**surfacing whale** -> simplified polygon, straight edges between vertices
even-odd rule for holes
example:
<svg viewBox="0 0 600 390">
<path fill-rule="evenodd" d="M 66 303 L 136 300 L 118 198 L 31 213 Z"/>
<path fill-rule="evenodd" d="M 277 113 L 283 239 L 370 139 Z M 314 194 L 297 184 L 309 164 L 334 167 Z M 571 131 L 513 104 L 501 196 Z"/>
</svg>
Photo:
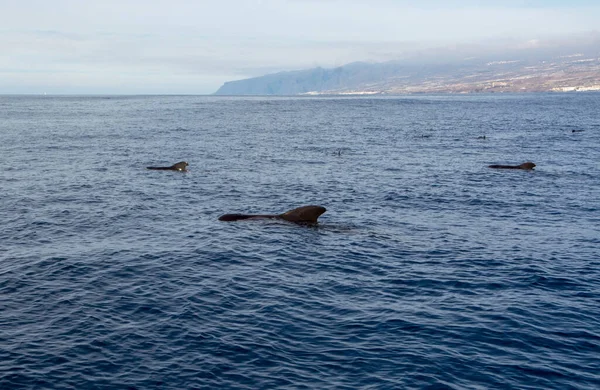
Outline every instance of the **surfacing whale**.
<svg viewBox="0 0 600 390">
<path fill-rule="evenodd" d="M 226 214 L 219 217 L 219 221 L 234 221 L 250 219 L 281 219 L 290 222 L 304 224 L 316 224 L 319 216 L 326 212 L 326 208 L 321 206 L 311 205 L 299 207 L 281 214 L 250 215 L 242 214 Z"/>
<path fill-rule="evenodd" d="M 491 165 L 487 166 L 490 168 L 501 169 L 514 169 L 531 170 L 537 165 L 532 162 L 525 162 L 525 163 L 518 165 L 514 166 L 510 165 Z"/>
<path fill-rule="evenodd" d="M 190 164 L 184 161 L 181 161 L 169 167 L 147 167 L 147 169 L 154 170 L 164 170 L 183 171 L 187 171 L 186 167 Z"/>
</svg>

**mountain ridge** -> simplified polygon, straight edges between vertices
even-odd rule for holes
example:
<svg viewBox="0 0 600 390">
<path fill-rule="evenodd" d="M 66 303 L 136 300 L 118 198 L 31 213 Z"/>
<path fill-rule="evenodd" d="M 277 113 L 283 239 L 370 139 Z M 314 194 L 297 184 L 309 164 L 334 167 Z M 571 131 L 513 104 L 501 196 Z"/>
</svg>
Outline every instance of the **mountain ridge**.
<svg viewBox="0 0 600 390">
<path fill-rule="evenodd" d="M 310 69 L 278 72 L 241 80 L 225 82 L 215 95 L 275 95 L 374 94 L 437 93 L 512 92 L 574 91 L 600 90 L 600 34 L 592 33 L 583 39 L 564 42 L 548 42 L 530 41 L 517 48 L 463 47 L 425 51 L 397 60 L 377 63 L 355 62 L 333 68 L 318 67 Z"/>
</svg>

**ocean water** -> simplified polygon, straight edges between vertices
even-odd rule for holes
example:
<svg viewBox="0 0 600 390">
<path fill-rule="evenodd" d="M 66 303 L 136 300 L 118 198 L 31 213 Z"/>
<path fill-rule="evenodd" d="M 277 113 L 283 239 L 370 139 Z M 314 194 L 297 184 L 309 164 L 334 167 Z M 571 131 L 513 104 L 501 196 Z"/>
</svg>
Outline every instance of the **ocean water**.
<svg viewBox="0 0 600 390">
<path fill-rule="evenodd" d="M 0 96 L 0 389 L 580 389 L 600 389 L 600 94 L 596 93 L 551 94 L 377 97 L 302 97 L 118 96 L 59 97 Z M 270 220 L 219 222 L 224 213 L 279 213 L 309 203 L 327 207 L 318 226 L 310 227 Z M 189 173 L 145 170 L 145 166 L 170 165 L 183 159 L 189 162 Z M 534 171 L 492 170 L 488 164 L 519 164 L 527 160 L 538 164 Z"/>
</svg>

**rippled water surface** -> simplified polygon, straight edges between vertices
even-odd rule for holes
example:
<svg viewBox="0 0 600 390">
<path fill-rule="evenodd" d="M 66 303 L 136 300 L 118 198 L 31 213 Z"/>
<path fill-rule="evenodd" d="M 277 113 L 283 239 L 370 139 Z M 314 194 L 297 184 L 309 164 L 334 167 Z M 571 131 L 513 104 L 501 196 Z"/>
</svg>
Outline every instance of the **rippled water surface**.
<svg viewBox="0 0 600 390">
<path fill-rule="evenodd" d="M 381 389 L 420 388 L 443 389 L 599 389 L 600 380 L 600 94 L 574 94 L 434 96 L 370 98 L 99 97 L 0 97 L 0 388 L 59 389 L 109 388 L 150 389 L 230 388 Z M 216 219 L 223 213 L 279 213 L 309 203 L 328 208 L 315 228 L 268 220 L 221 222 Z M 189 173 L 145 170 L 146 165 L 170 165 L 183 159 L 189 162 Z M 488 169 L 488 164 L 519 164 L 527 160 L 538 164 L 534 171 Z"/>
</svg>

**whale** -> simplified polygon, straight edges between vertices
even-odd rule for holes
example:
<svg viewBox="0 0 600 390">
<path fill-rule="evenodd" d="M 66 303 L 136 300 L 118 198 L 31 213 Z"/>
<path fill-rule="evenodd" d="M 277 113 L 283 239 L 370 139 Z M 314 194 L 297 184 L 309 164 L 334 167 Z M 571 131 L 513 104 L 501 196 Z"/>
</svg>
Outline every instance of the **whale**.
<svg viewBox="0 0 600 390">
<path fill-rule="evenodd" d="M 147 167 L 147 169 L 152 170 L 163 170 L 182 171 L 187 171 L 186 167 L 190 164 L 186 163 L 188 162 L 182 161 L 167 167 Z"/>
<path fill-rule="evenodd" d="M 218 218 L 221 221 L 225 221 L 229 222 L 234 221 L 254 219 L 278 219 L 301 224 L 316 224 L 319 216 L 326 212 L 326 208 L 321 206 L 313 205 L 308 205 L 293 209 L 281 214 L 258 214 L 254 215 L 242 214 L 227 214 L 223 215 Z"/>
<path fill-rule="evenodd" d="M 487 166 L 490 168 L 499 169 L 513 169 L 532 170 L 537 165 L 532 162 L 526 162 L 519 165 L 514 165 L 516 166 L 510 165 L 491 165 Z"/>
</svg>

